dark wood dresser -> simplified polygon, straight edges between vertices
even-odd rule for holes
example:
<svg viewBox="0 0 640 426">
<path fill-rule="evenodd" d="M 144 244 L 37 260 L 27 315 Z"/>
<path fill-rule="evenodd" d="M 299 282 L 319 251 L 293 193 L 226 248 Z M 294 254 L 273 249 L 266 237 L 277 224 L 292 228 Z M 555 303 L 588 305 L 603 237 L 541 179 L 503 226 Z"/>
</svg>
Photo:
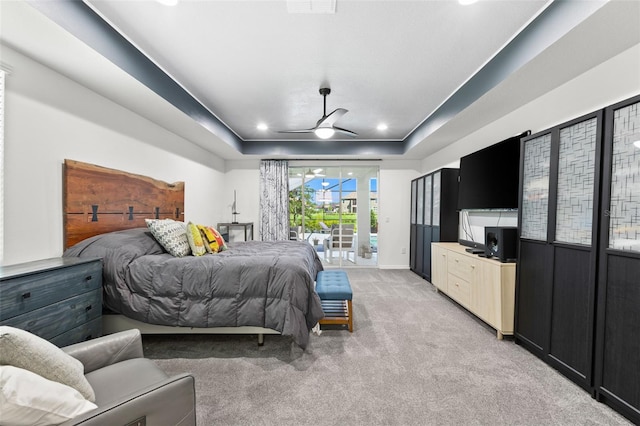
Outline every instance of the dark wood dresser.
<svg viewBox="0 0 640 426">
<path fill-rule="evenodd" d="M 26 330 L 47 340 L 60 347 L 101 336 L 102 294 L 102 259 L 52 258 L 8 266 L 0 268 L 0 325 L 7 325 Z"/>
</svg>

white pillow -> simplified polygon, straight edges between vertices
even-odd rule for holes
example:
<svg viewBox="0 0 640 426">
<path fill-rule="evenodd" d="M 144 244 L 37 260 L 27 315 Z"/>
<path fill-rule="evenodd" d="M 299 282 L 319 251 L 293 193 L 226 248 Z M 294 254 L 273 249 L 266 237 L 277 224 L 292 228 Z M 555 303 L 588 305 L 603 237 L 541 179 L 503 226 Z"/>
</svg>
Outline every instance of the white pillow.
<svg viewBox="0 0 640 426">
<path fill-rule="evenodd" d="M 78 391 L 88 400 L 95 401 L 95 395 L 91 386 L 84 376 L 84 366 L 80 361 L 72 357 L 50 342 L 26 331 L 8 326 L 0 326 L 0 365 L 10 365 L 30 371 L 47 379 L 70 386 Z"/>
<path fill-rule="evenodd" d="M 12 366 L 1 365 L 0 370 L 0 424 L 20 426 L 25 425 L 53 425 L 62 423 L 79 415 L 97 408 L 95 404 L 84 399 L 78 391 L 68 386 L 49 380 L 29 371 Z"/>
<path fill-rule="evenodd" d="M 156 240 L 164 247 L 167 252 L 176 257 L 183 257 L 191 254 L 191 248 L 187 236 L 187 230 L 184 223 L 168 219 L 145 219 L 148 228 Z"/>
</svg>

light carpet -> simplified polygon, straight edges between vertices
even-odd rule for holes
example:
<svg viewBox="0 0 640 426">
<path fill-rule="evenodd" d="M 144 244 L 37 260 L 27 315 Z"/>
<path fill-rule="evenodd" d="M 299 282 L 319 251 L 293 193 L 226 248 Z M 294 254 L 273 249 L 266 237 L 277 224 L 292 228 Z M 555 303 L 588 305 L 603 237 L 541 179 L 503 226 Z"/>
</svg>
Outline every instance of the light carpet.
<svg viewBox="0 0 640 426">
<path fill-rule="evenodd" d="M 406 270 L 349 269 L 348 273 L 354 294 L 354 333 L 337 326 L 325 331 L 319 336 L 313 335 L 308 348 L 303 351 L 287 337 L 265 335 L 265 344 L 259 348 L 255 336 L 196 335 L 144 337 L 145 355 L 154 359 L 169 375 L 188 371 L 196 377 L 197 417 L 199 425 L 556 425 L 624 425 L 630 423 L 511 340 L 497 341 L 494 331 L 434 289 L 431 284 Z"/>
</svg>

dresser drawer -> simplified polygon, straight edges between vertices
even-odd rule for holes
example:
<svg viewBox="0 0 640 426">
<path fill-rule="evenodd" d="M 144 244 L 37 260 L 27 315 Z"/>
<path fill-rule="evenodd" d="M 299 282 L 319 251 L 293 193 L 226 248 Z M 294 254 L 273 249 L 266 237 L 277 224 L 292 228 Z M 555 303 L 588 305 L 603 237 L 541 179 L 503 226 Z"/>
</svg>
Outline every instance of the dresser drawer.
<svg viewBox="0 0 640 426">
<path fill-rule="evenodd" d="M 45 339 L 50 340 L 50 339 L 91 320 L 101 318 L 102 300 L 102 288 L 81 294 L 18 316 L 13 317 L 1 322 L 2 325 L 7 325 L 26 330 Z"/>
<path fill-rule="evenodd" d="M 102 318 L 99 317 L 72 329 L 49 340 L 58 347 L 62 347 L 96 338 L 101 336 L 102 324 Z"/>
<path fill-rule="evenodd" d="M 447 267 L 448 273 L 453 274 L 459 277 L 463 280 L 468 281 L 472 281 L 473 272 L 475 267 L 475 259 L 469 257 L 458 253 L 452 252 L 448 253 Z"/>
<path fill-rule="evenodd" d="M 4 320 L 35 310 L 78 294 L 97 289 L 101 289 L 102 283 L 102 262 L 98 260 L 66 267 L 3 279 L 0 285 L 0 292 L 2 296 L 0 300 L 0 322 Z"/>
<path fill-rule="evenodd" d="M 447 291 L 449 296 L 465 307 L 468 308 L 470 305 L 470 285 L 469 281 L 463 280 L 459 276 L 449 273 L 448 276 Z"/>
</svg>

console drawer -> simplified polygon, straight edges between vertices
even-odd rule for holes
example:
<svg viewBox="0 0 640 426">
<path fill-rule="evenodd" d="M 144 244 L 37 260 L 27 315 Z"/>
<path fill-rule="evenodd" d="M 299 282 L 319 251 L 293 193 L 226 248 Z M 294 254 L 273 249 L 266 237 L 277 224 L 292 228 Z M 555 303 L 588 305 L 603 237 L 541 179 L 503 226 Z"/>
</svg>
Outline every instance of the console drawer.
<svg viewBox="0 0 640 426">
<path fill-rule="evenodd" d="M 470 307 L 470 289 L 471 287 L 469 281 L 463 280 L 459 276 L 449 273 L 448 278 L 447 289 L 448 295 L 466 308 Z"/>
<path fill-rule="evenodd" d="M 472 281 L 473 272 L 475 268 L 475 259 L 469 257 L 458 253 L 452 252 L 448 252 L 448 258 L 447 269 L 450 274 L 453 274 L 459 277 L 463 280 L 468 282 Z"/>
</svg>

